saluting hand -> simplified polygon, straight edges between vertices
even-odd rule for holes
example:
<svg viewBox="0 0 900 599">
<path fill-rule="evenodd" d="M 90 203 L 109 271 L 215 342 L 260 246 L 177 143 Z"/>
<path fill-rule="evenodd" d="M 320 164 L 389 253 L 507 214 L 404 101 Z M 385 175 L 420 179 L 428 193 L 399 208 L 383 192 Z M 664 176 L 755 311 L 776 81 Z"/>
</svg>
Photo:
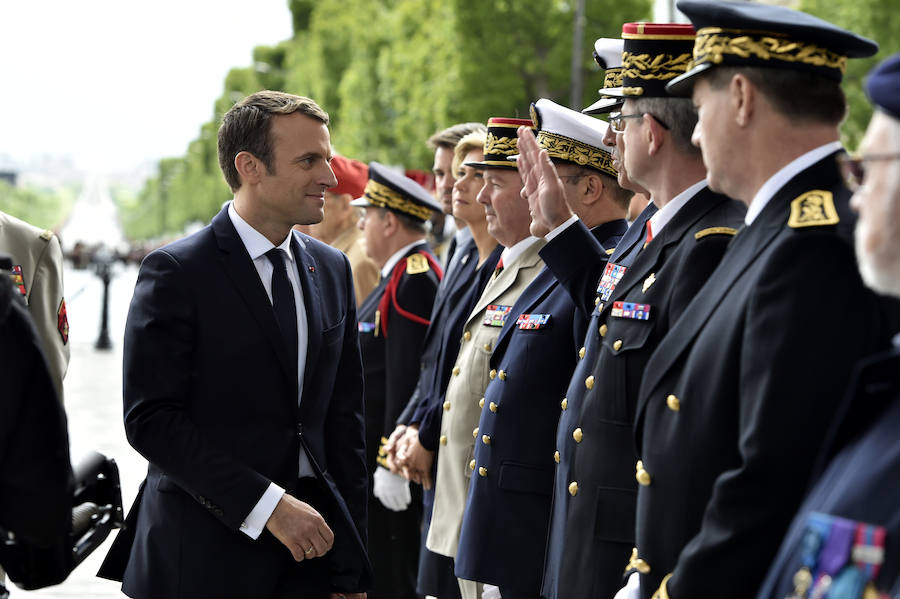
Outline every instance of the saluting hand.
<svg viewBox="0 0 900 599">
<path fill-rule="evenodd" d="M 542 237 L 557 227 L 561 225 L 574 214 L 566 202 L 563 184 L 546 150 L 541 149 L 530 128 L 520 127 L 518 131 L 518 151 L 517 166 L 523 182 L 521 194 L 528 202 L 532 220 L 530 231 L 533 236 Z"/>
<path fill-rule="evenodd" d="M 281 542 L 289 549 L 297 562 L 325 555 L 332 547 L 334 539 L 334 534 L 320 514 L 311 506 L 286 493 L 279 501 L 275 509 L 266 523 L 266 528 Z"/>
</svg>

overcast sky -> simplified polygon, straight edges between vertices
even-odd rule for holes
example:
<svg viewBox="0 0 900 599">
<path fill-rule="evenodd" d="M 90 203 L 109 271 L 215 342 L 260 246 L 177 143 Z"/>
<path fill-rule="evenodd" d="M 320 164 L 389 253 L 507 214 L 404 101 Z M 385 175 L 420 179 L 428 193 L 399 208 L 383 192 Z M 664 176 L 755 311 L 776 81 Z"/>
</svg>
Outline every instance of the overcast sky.
<svg viewBox="0 0 900 599">
<path fill-rule="evenodd" d="M 211 118 L 215 100 L 222 93 L 224 78 L 230 68 L 250 66 L 253 46 L 272 45 L 291 36 L 291 22 L 286 0 L 1 0 L 0 11 L 0 162 L 23 163 L 38 155 L 72 156 L 80 168 L 102 172 L 131 169 L 146 161 L 183 154 L 189 142 L 197 136 L 201 124 Z"/>
</svg>

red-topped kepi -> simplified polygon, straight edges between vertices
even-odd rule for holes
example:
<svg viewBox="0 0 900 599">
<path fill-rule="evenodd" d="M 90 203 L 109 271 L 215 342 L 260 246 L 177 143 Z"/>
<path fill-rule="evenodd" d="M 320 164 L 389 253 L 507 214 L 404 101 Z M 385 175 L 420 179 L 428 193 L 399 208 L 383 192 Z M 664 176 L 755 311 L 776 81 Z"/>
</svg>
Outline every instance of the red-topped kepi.
<svg viewBox="0 0 900 599">
<path fill-rule="evenodd" d="M 360 161 L 336 155 L 332 158 L 331 167 L 338 182 L 336 186 L 327 190 L 336 194 L 349 194 L 353 199 L 363 195 L 368 178 L 368 166 Z"/>
<path fill-rule="evenodd" d="M 516 163 L 506 159 L 509 157 L 518 154 L 517 145 L 517 131 L 520 126 L 529 127 L 534 133 L 534 126 L 530 119 L 491 117 L 487 124 L 487 134 L 484 149 L 484 160 L 479 162 L 466 162 L 466 166 L 478 168 L 493 168 L 516 169 Z"/>
</svg>

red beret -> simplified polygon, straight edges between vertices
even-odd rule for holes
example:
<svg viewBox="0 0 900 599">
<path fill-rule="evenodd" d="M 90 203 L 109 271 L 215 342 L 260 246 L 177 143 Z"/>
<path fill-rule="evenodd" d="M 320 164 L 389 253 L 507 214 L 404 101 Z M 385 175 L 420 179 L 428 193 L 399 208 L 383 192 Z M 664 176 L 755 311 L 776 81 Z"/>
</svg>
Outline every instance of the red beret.
<svg viewBox="0 0 900 599">
<path fill-rule="evenodd" d="M 352 198 L 357 198 L 363 195 L 368 178 L 368 166 L 362 162 L 336 155 L 332 158 L 331 167 L 338 182 L 336 186 L 327 191 L 337 194 L 350 194 Z"/>
</svg>

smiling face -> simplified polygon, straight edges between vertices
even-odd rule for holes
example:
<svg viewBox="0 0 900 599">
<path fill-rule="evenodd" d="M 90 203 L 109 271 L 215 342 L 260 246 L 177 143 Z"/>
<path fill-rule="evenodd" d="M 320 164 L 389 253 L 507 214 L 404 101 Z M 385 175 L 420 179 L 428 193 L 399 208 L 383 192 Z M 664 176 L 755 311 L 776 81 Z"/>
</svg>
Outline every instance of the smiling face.
<svg viewBox="0 0 900 599">
<path fill-rule="evenodd" d="M 520 193 L 523 185 L 517 169 L 486 168 L 484 172 L 484 186 L 477 196 L 477 201 L 484 206 L 489 234 L 505 247 L 510 247 L 528 236 L 531 223 L 531 217 L 527 200 L 521 197 Z"/>
<path fill-rule="evenodd" d="M 267 169 L 260 162 L 260 178 L 256 187 L 254 212 L 271 224 L 287 231 L 295 224 L 313 224 L 322 221 L 325 190 L 336 185 L 337 181 L 329 165 L 331 159 L 330 138 L 327 125 L 300 112 L 287 115 L 278 115 L 272 119 L 270 132 L 273 143 L 273 153 L 272 168 Z"/>
<path fill-rule="evenodd" d="M 477 197 L 484 185 L 484 170 L 464 165 L 468 162 L 482 162 L 484 154 L 482 150 L 474 149 L 467 153 L 461 162 L 456 174 L 456 182 L 453 187 L 452 197 L 453 201 L 453 216 L 463 221 L 469 226 L 484 221 L 486 217 L 484 207 L 477 202 Z"/>
</svg>

